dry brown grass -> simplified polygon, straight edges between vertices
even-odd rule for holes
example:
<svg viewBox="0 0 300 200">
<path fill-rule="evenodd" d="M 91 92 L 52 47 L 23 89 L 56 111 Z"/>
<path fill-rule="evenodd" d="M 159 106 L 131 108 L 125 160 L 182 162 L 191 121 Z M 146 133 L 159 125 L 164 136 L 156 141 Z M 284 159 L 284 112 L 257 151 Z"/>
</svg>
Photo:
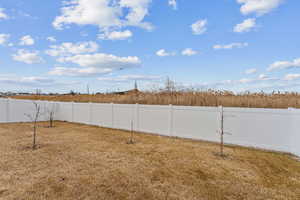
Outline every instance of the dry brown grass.
<svg viewBox="0 0 300 200">
<path fill-rule="evenodd" d="M 288 107 L 300 108 L 300 94 L 296 93 L 286 93 L 278 94 L 280 93 L 267 94 L 263 93 L 239 94 L 234 94 L 229 92 L 213 91 L 209 91 L 205 92 L 175 92 L 171 93 L 165 92 L 143 92 L 126 94 L 122 95 L 116 94 L 78 95 L 68 95 L 46 96 L 37 95 L 21 96 L 16 96 L 12 98 L 23 99 L 62 101 L 87 102 L 110 103 L 132 104 L 136 103 L 143 104 L 149 104 L 166 105 L 171 104 L 176 105 L 199 106 L 219 106 L 221 105 L 227 107 L 241 107 L 264 108 L 290 108 Z"/>
<path fill-rule="evenodd" d="M 135 134 L 136 144 L 126 144 L 130 136 L 129 132 L 61 122 L 56 122 L 56 128 L 46 128 L 47 123 L 39 123 L 38 140 L 39 147 L 36 151 L 31 150 L 32 125 L 28 123 L 10 124 L 1 124 L 0 129 L 0 199 L 32 200 L 43 199 L 68 199 L 72 200 L 76 199 L 135 200 L 176 200 L 236 200 L 245 199 L 252 200 L 279 199 L 286 200 L 291 199 L 295 200 L 300 199 L 300 162 L 288 155 L 237 147 L 226 147 L 225 150 L 229 156 L 224 159 L 215 155 L 218 150 L 218 144 L 142 134 Z"/>
</svg>

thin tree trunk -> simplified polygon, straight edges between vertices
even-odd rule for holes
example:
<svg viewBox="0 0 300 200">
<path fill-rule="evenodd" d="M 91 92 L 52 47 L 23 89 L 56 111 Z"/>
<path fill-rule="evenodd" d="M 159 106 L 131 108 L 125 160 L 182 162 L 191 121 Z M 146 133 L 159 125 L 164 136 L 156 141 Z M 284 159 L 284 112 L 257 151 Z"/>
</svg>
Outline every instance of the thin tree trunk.
<svg viewBox="0 0 300 200">
<path fill-rule="evenodd" d="M 224 156 L 224 150 L 223 152 L 224 146 L 224 136 L 223 138 L 224 134 L 224 118 L 223 107 L 220 109 L 222 109 L 221 112 L 221 136 L 220 151 L 220 155 L 223 156 Z"/>
<path fill-rule="evenodd" d="M 33 142 L 33 150 L 37 149 L 36 148 L 36 120 L 34 123 L 34 129 Z"/>
<path fill-rule="evenodd" d="M 53 126 L 53 114 L 50 114 L 50 121 L 49 119 L 50 123 L 50 128 L 54 127 Z"/>
</svg>

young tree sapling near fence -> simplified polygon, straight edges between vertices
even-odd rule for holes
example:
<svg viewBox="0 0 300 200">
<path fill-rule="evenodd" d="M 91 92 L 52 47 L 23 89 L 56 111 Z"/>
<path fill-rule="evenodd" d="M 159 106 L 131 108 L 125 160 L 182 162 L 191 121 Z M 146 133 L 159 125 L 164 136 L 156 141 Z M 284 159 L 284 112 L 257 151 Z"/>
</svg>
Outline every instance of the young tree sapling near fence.
<svg viewBox="0 0 300 200">
<path fill-rule="evenodd" d="M 220 154 L 223 158 L 224 154 L 224 111 L 222 106 L 221 109 L 221 117 L 220 115 L 221 119 L 221 123 L 220 134 Z"/>
<path fill-rule="evenodd" d="M 31 114 L 25 114 L 31 121 L 32 123 L 33 121 L 33 140 L 32 149 L 35 150 L 36 148 L 36 142 L 37 126 L 37 122 L 41 114 L 41 107 L 38 103 L 34 102 L 33 101 L 34 107 L 34 112 Z"/>
<path fill-rule="evenodd" d="M 128 142 L 126 143 L 129 144 L 134 144 L 134 138 L 133 140 L 134 135 L 133 126 L 133 122 L 131 119 L 131 129 L 130 138 Z"/>
<path fill-rule="evenodd" d="M 219 153 L 221 157 L 225 157 L 226 155 L 224 153 L 224 136 L 225 134 L 230 135 L 232 134 L 228 132 L 225 132 L 224 129 L 224 118 L 225 118 L 224 114 L 224 110 L 223 106 L 218 107 L 220 108 L 220 129 L 221 130 L 217 131 L 220 135 L 220 153 Z"/>
<path fill-rule="evenodd" d="M 57 105 L 56 103 L 52 103 L 52 105 L 45 108 L 45 113 L 48 118 L 49 122 L 49 128 L 55 127 L 54 126 L 54 120 L 55 114 L 57 110 Z"/>
</svg>

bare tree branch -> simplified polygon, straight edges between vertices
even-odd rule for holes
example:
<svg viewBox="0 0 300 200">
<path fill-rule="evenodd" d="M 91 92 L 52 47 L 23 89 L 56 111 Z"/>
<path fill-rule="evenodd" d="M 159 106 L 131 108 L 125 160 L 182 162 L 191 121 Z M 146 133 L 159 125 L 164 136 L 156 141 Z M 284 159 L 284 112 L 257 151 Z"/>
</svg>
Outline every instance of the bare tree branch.
<svg viewBox="0 0 300 200">
<path fill-rule="evenodd" d="M 41 107 L 37 102 L 33 102 L 34 106 L 34 113 L 32 114 L 23 114 L 26 116 L 30 119 L 34 126 L 33 127 L 33 140 L 32 149 L 35 150 L 36 148 L 36 140 L 37 126 L 37 122 L 41 114 Z"/>
</svg>

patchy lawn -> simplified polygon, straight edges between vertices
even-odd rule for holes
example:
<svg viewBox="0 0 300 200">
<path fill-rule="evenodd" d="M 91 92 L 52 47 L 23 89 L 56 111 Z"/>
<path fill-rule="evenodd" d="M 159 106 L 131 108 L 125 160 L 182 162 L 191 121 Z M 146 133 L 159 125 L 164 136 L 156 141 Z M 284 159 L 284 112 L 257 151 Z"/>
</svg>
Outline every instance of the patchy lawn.
<svg viewBox="0 0 300 200">
<path fill-rule="evenodd" d="M 56 122 L 55 128 L 47 128 L 47 123 L 39 123 L 38 134 L 38 140 L 39 148 L 33 152 L 30 148 L 32 140 L 32 125 L 28 123 L 0 124 L 0 199 L 31 199 L 71 199 L 124 200 L 128 199 L 143 200 L 153 199 L 158 200 L 206 200 L 275 199 L 300 199 L 300 162 L 291 156 L 283 154 L 236 147 L 226 147 L 225 151 L 229 155 L 224 159 L 217 156 L 219 146 L 211 143 L 179 139 L 143 134 L 135 134 L 135 144 L 127 144 L 130 136 L 129 132 L 61 122 Z"/>
</svg>

